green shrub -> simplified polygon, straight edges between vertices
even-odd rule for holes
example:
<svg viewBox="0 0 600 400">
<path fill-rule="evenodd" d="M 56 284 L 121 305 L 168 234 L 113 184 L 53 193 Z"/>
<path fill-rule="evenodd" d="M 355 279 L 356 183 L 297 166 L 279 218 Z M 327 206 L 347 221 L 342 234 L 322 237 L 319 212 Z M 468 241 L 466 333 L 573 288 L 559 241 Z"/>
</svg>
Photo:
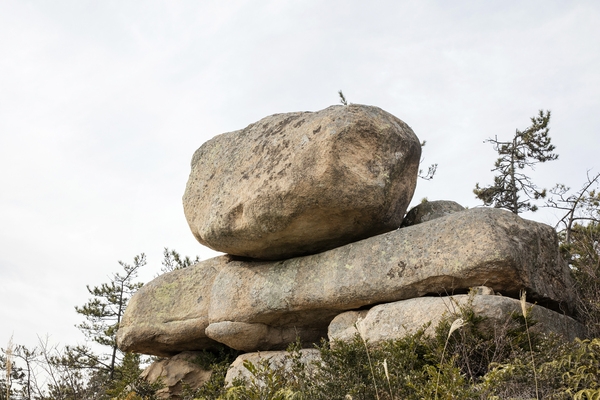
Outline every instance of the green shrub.
<svg viewBox="0 0 600 400">
<path fill-rule="evenodd" d="M 196 394 L 196 399 L 245 400 L 263 399 L 296 400 L 351 400 L 379 400 L 464 399 L 529 399 L 537 397 L 547 399 L 600 399 L 600 339 L 565 342 L 554 336 L 531 335 L 531 349 L 526 329 L 536 324 L 529 315 L 515 314 L 502 323 L 491 326 L 489 321 L 474 314 L 468 303 L 439 323 L 432 337 L 424 335 L 426 326 L 417 332 L 404 338 L 373 345 L 363 341 L 358 334 L 351 343 L 322 341 L 316 348 L 320 351 L 321 361 L 307 368 L 300 360 L 300 344 L 289 347 L 292 368 L 274 367 L 266 361 L 254 365 L 248 362 L 244 365 L 250 373 L 249 379 L 235 381 L 230 388 L 224 389 L 222 380 L 200 389 Z M 460 317 L 467 323 L 448 337 L 451 322 Z M 225 376 L 225 364 L 220 364 L 223 369 L 219 376 Z M 540 386 L 536 395 L 536 380 Z"/>
</svg>

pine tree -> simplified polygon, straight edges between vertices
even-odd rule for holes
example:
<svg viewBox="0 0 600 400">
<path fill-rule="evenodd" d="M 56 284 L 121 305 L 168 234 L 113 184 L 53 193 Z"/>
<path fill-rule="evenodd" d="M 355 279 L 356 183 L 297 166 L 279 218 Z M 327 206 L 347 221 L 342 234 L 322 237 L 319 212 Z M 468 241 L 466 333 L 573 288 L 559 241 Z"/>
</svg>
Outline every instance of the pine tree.
<svg viewBox="0 0 600 400">
<path fill-rule="evenodd" d="M 124 312 L 130 298 L 144 283 L 134 282 L 140 268 L 146 264 L 146 258 L 143 253 L 135 257 L 132 265 L 119 261 L 124 273 L 123 275 L 117 273 L 113 275 L 109 283 L 104 283 L 100 286 L 94 287 L 87 286 L 88 291 L 94 297 L 81 307 L 75 307 L 77 312 L 85 316 L 86 321 L 77 326 L 89 339 L 99 344 L 110 348 L 110 354 L 101 360 L 108 374 L 109 380 L 114 381 L 116 368 L 118 364 L 120 351 L 117 346 L 116 339 L 116 334 Z"/>
<path fill-rule="evenodd" d="M 164 273 L 186 268 L 199 262 L 200 260 L 199 256 L 196 256 L 193 260 L 188 256 L 181 256 L 177 251 L 164 247 L 163 254 L 164 258 L 162 262 L 163 267 L 161 268 L 161 272 Z"/>
<path fill-rule="evenodd" d="M 473 191 L 477 198 L 481 199 L 486 206 L 492 205 L 497 208 L 505 208 L 516 214 L 525 211 L 536 211 L 538 207 L 529 201 L 546 197 L 546 189 L 539 190 L 533 183 L 530 177 L 522 171 L 527 167 L 533 169 L 536 164 L 558 159 L 558 155 L 552 152 L 555 148 L 551 143 L 551 139 L 548 134 L 551 112 L 540 110 L 538 115 L 531 118 L 532 125 L 523 131 L 517 129 L 512 141 L 500 141 L 496 138 L 485 141 L 492 143 L 499 156 L 492 171 L 499 172 L 494 178 L 494 184 L 483 188 L 477 183 Z"/>
</svg>

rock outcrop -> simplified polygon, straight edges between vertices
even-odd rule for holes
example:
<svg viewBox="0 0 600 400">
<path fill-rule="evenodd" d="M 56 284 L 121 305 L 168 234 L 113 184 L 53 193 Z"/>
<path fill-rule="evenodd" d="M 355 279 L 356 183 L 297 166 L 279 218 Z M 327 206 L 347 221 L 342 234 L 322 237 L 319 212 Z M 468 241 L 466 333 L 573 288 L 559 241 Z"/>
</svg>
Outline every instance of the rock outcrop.
<svg viewBox="0 0 600 400">
<path fill-rule="evenodd" d="M 189 350 L 209 349 L 220 345 L 206 336 L 204 331 L 209 323 L 208 316 L 212 286 L 215 277 L 226 263 L 227 257 L 216 257 L 187 268 L 164 274 L 145 284 L 131 299 L 121 321 L 117 335 L 117 341 L 122 351 L 129 351 L 165 357 Z"/>
<path fill-rule="evenodd" d="M 371 344 L 376 344 L 388 340 L 399 339 L 413 333 L 429 324 L 425 331 L 425 335 L 433 335 L 434 329 L 444 317 L 451 315 L 460 316 L 462 309 L 470 309 L 476 316 L 484 318 L 483 325 L 488 332 L 494 332 L 494 326 L 501 326 L 511 320 L 511 315 L 522 315 L 521 305 L 519 300 L 496 295 L 455 295 L 442 297 L 422 297 L 378 305 L 368 310 L 344 312 L 336 316 L 329 326 L 328 336 L 331 341 L 339 340 L 348 342 L 352 341 L 357 333 Z M 585 336 L 585 327 L 573 319 L 563 314 L 527 302 L 527 308 L 531 310 L 531 318 L 537 322 L 530 331 L 547 334 L 552 333 L 560 335 L 567 340 Z"/>
<path fill-rule="evenodd" d="M 333 106 L 321 111 L 278 114 L 262 119 L 242 130 L 219 135 L 203 144 L 192 157 L 192 168 L 183 199 L 185 214 L 193 234 L 200 243 L 218 251 L 234 255 L 262 259 L 283 259 L 295 256 L 315 253 L 396 229 L 400 224 L 414 192 L 421 151 L 419 140 L 409 126 L 399 119 L 376 107 L 359 105 Z"/>
<path fill-rule="evenodd" d="M 305 343 L 317 341 L 326 334 L 329 323 L 338 313 L 367 306 L 429 295 L 442 295 L 468 292 L 470 287 L 486 285 L 508 297 L 518 297 L 520 289 L 525 289 L 533 302 L 557 310 L 567 310 L 572 294 L 568 268 L 559 253 L 556 234 L 551 227 L 521 218 L 507 211 L 490 208 L 475 208 L 370 238 L 318 254 L 281 261 L 250 261 L 221 256 L 156 279 L 136 294 L 126 312 L 119 335 L 121 349 L 154 353 L 177 353 L 194 347 L 200 349 L 218 342 L 239 350 L 248 351 L 283 349 L 298 336 Z"/>
<path fill-rule="evenodd" d="M 448 310 L 468 304 L 491 324 L 499 324 L 520 308 L 519 292 L 526 289 L 539 332 L 554 332 L 569 338 L 584 336 L 584 327 L 569 317 L 574 298 L 569 268 L 559 253 L 557 234 L 550 226 L 523 219 L 508 211 L 489 208 L 466 209 L 452 201 L 423 202 L 403 217 L 415 189 L 421 144 L 408 125 L 377 107 L 354 105 L 330 107 L 315 113 L 274 114 L 239 131 L 222 134 L 203 144 L 192 157 L 192 169 L 183 199 L 185 215 L 194 236 L 202 244 L 228 254 L 162 275 L 141 288 L 131 299 L 119 327 L 117 343 L 122 350 L 174 358 L 146 372 L 148 379 L 159 375 L 169 382 L 168 394 L 175 396 L 181 373 L 169 363 L 188 357 L 186 351 L 229 347 L 247 352 L 261 351 L 241 356 L 233 365 L 227 378 L 229 382 L 240 372 L 244 359 L 260 363 L 265 356 L 271 364 L 281 366 L 287 353 L 267 351 L 284 348 L 297 340 L 307 346 L 328 336 L 332 339 L 348 340 L 358 332 L 372 343 L 401 337 L 431 322 L 433 327 Z M 306 362 L 317 360 L 317 350 L 301 350 Z M 465 295 L 476 286 L 478 294 Z"/>
</svg>

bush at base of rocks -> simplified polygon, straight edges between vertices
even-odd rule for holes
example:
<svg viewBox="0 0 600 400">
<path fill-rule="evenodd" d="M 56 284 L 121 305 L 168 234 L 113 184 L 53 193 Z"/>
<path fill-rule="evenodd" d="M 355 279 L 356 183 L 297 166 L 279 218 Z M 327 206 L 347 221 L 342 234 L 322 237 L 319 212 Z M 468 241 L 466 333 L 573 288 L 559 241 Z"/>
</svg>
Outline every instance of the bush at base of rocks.
<svg viewBox="0 0 600 400">
<path fill-rule="evenodd" d="M 577 397 L 582 399 L 595 398 L 600 388 L 600 367 L 596 360 L 600 358 L 600 338 L 567 342 L 553 336 L 531 335 L 533 352 L 530 352 L 526 328 L 536 323 L 532 320 L 525 321 L 521 315 L 512 315 L 493 332 L 478 329 L 485 321 L 466 307 L 462 307 L 459 314 L 451 315 L 436 327 L 434 336 L 426 336 L 423 329 L 402 339 L 371 345 L 357 334 L 352 342 L 336 342 L 334 347 L 324 341 L 318 347 L 322 359 L 309 368 L 302 361 L 298 347 L 289 349 L 292 367 L 274 367 L 268 361 L 246 364 L 250 377 L 235 381 L 232 387 L 204 394 L 189 399 L 344 399 L 431 399 L 436 398 L 486 399 L 535 398 L 535 379 L 539 387 L 539 398 L 564 399 Z M 460 316 L 467 324 L 456 331 L 447 339 L 451 322 Z M 533 375 L 533 362 L 537 373 Z M 445 356 L 441 362 L 445 346 Z"/>
</svg>

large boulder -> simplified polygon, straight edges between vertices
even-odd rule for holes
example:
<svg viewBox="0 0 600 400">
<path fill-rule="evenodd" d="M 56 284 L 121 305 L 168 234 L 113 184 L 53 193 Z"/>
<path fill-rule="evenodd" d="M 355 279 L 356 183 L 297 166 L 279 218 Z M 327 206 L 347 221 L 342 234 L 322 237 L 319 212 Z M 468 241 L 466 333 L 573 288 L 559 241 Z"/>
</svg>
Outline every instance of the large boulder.
<svg viewBox="0 0 600 400">
<path fill-rule="evenodd" d="M 503 326 L 509 327 L 512 321 L 512 315 L 522 315 L 520 300 L 494 295 L 452 295 L 454 296 L 416 298 L 378 305 L 368 310 L 345 312 L 335 317 L 328 328 L 328 336 L 331 341 L 337 340 L 351 342 L 357 333 L 370 343 L 375 344 L 392 339 L 398 339 L 416 332 L 428 324 L 425 330 L 425 335 L 433 335 L 435 328 L 443 318 L 453 316 L 457 319 L 461 314 L 461 310 L 471 310 L 477 316 L 485 318 L 480 328 L 492 333 L 496 330 L 500 331 Z M 553 333 L 559 335 L 568 340 L 585 337 L 585 327 L 570 317 L 543 307 L 527 303 L 527 309 L 531 310 L 531 316 L 537 323 L 531 328 L 532 332 L 548 334 Z"/>
<path fill-rule="evenodd" d="M 407 124 L 377 107 L 360 105 L 333 106 L 318 112 L 300 112 L 272 115 L 238 131 L 221 134 L 203 144 L 193 155 L 191 171 L 183 199 L 184 211 L 193 234 L 199 242 L 217 251 L 245 257 L 274 260 L 315 253 L 396 229 L 400 224 L 412 197 L 415 188 L 421 151 L 419 140 Z"/>
<path fill-rule="evenodd" d="M 298 337 L 307 344 L 326 336 L 328 325 L 334 317 L 342 312 L 372 305 L 409 299 L 434 294 L 467 293 L 471 287 L 484 285 L 505 296 L 518 298 L 520 289 L 527 289 L 528 299 L 553 310 L 569 312 L 569 306 L 572 302 L 572 287 L 568 267 L 558 252 L 558 240 L 553 229 L 546 225 L 523 219 L 508 211 L 491 208 L 475 208 L 370 238 L 318 254 L 281 261 L 248 261 L 229 256 L 222 256 L 201 262 L 191 267 L 166 274 L 145 285 L 132 297 L 116 338 L 122 350 L 159 355 L 171 355 L 182 351 L 209 348 L 219 342 L 242 351 L 282 349 Z"/>
<path fill-rule="evenodd" d="M 367 239 L 314 255 L 279 261 L 256 261 L 238 260 L 230 256 L 222 256 L 201 262 L 192 267 L 162 275 L 140 289 L 130 301 L 117 337 L 120 349 L 158 355 L 170 355 L 181 351 L 208 348 L 218 342 L 243 351 L 282 349 L 298 337 L 306 344 L 326 336 L 329 323 L 339 313 L 367 306 L 435 294 L 467 293 L 471 287 L 484 285 L 508 297 L 518 298 L 520 289 L 527 289 L 528 299 L 548 308 L 567 311 L 573 297 L 568 267 L 559 254 L 556 232 L 547 225 L 523 219 L 508 211 L 490 208 L 475 208 Z"/>
<path fill-rule="evenodd" d="M 190 267 L 164 274 L 147 283 L 132 296 L 122 318 L 117 335 L 117 342 L 121 350 L 167 357 L 188 350 L 207 349 L 220 345 L 206 336 L 204 330 L 209 325 L 208 317 L 211 291 L 213 282 L 217 274 L 227 263 L 228 257 L 216 257 Z"/>
<path fill-rule="evenodd" d="M 354 243 L 319 254 L 276 262 L 256 261 L 233 261 L 219 273 L 213 283 L 209 313 L 210 324 L 205 331 L 208 336 L 231 347 L 247 351 L 285 348 L 294 336 L 309 342 L 325 332 L 330 321 L 341 311 L 432 294 L 467 293 L 470 287 L 484 285 L 509 297 L 518 298 L 520 289 L 526 289 L 530 299 L 541 305 L 558 310 L 571 304 L 572 293 L 568 267 L 559 254 L 557 235 L 551 227 L 521 218 L 505 210 L 478 207 Z"/>
</svg>

